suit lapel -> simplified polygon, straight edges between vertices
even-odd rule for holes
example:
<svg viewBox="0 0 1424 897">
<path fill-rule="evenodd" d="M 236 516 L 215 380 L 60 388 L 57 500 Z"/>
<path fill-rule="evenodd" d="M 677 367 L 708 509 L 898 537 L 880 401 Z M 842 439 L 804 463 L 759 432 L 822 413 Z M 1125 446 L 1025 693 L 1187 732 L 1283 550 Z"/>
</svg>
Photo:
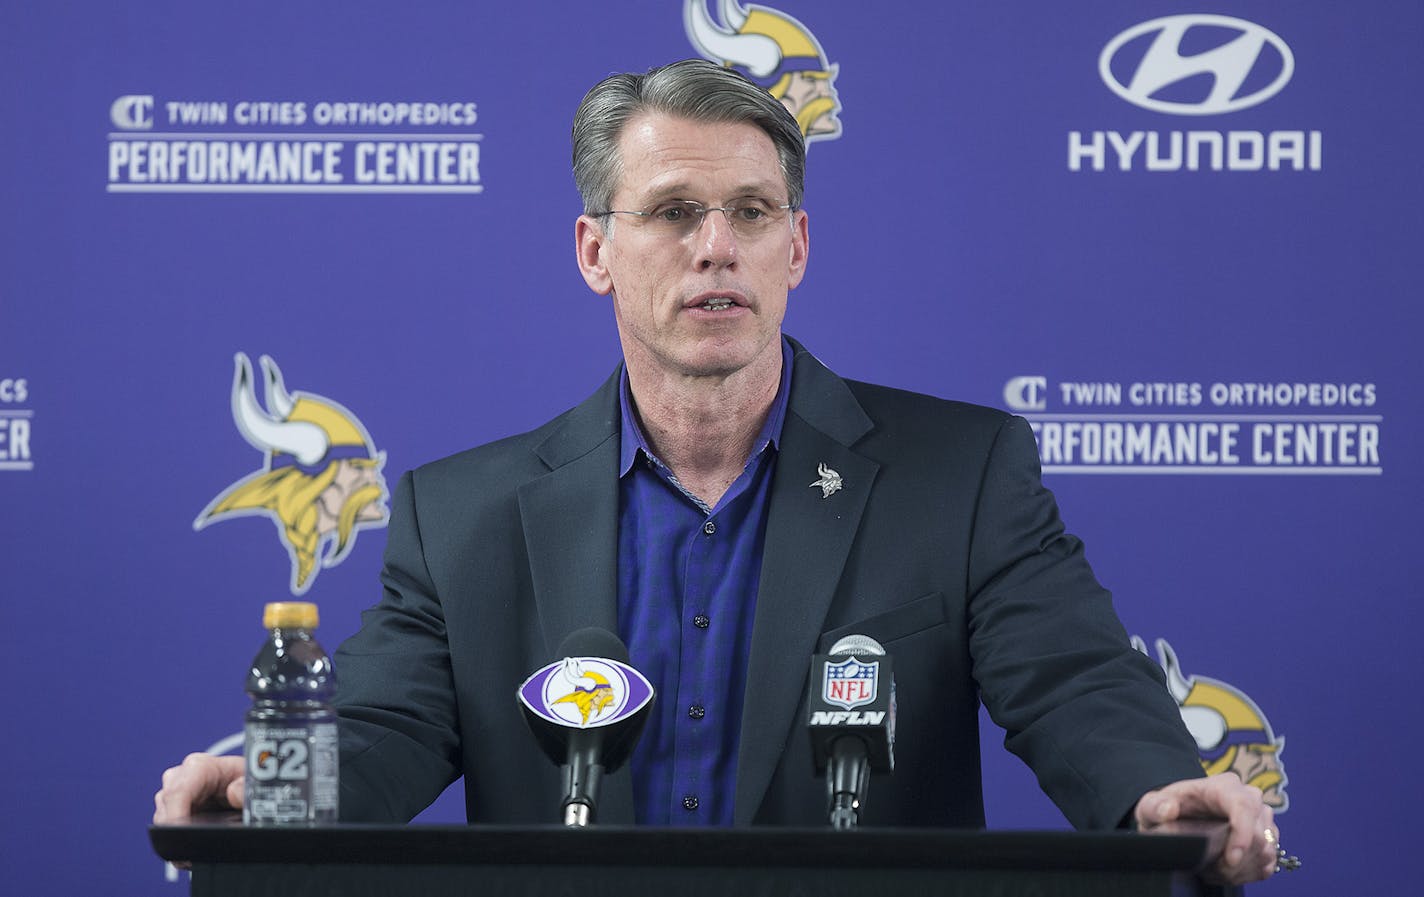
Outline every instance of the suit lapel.
<svg viewBox="0 0 1424 897">
<path fill-rule="evenodd" d="M 753 631 L 740 740 L 734 822 L 748 825 L 754 817 L 792 731 L 794 713 L 806 686 L 808 665 L 860 522 L 879 465 L 848 448 L 873 427 L 845 384 L 794 342 L 797 353 L 789 412 L 784 426 L 773 486 Z M 828 496 L 812 486 L 822 463 L 840 475 L 844 488 Z"/>
<path fill-rule="evenodd" d="M 596 394 L 572 411 L 560 426 L 534 451 L 550 468 L 550 472 L 518 488 L 519 509 L 530 563 L 532 585 L 549 660 L 569 633 L 585 627 L 599 627 L 617 635 L 618 416 L 617 401 L 618 372 Z M 604 780 L 598 817 L 601 823 L 632 824 L 634 817 L 631 781 L 626 767 Z"/>
</svg>

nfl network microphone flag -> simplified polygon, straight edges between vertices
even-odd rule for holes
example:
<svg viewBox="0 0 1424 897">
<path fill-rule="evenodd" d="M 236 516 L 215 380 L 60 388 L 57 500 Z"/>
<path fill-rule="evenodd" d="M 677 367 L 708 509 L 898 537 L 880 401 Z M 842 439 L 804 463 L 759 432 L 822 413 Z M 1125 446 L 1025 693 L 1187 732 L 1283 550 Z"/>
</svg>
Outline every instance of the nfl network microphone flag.
<svg viewBox="0 0 1424 897">
<path fill-rule="evenodd" d="M 893 754 L 895 715 L 894 679 L 891 658 L 883 653 L 877 655 L 862 651 L 855 654 L 830 654 L 813 656 L 808 698 L 808 722 L 815 768 L 818 773 L 824 771 L 834 742 L 841 737 L 856 737 L 865 743 L 871 771 L 892 772 L 894 767 Z"/>
</svg>

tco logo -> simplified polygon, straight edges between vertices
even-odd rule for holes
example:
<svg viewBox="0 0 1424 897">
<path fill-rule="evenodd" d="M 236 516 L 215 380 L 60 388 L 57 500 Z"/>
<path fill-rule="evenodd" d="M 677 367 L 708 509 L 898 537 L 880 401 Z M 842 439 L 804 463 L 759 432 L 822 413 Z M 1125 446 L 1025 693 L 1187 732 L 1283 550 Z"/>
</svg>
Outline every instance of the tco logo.
<svg viewBox="0 0 1424 897">
<path fill-rule="evenodd" d="M 1099 74 L 1107 86 L 1122 99 L 1149 110 L 1180 115 L 1208 115 L 1236 111 L 1264 102 L 1284 88 L 1294 72 L 1293 53 L 1280 37 L 1262 26 L 1234 17 L 1206 14 L 1183 14 L 1154 19 L 1129 28 L 1108 41 L 1099 58 Z M 1209 78 L 1210 90 L 1204 89 Z"/>
<path fill-rule="evenodd" d="M 154 98 L 150 95 L 125 95 L 115 100 L 110 111 L 112 121 L 116 128 L 126 130 L 150 130 L 153 126 L 153 116 Z"/>
<path fill-rule="evenodd" d="M 1006 382 L 1003 392 L 1004 401 L 1013 411 L 1042 411 L 1046 409 L 1047 379 L 1043 376 L 1016 376 Z"/>
</svg>

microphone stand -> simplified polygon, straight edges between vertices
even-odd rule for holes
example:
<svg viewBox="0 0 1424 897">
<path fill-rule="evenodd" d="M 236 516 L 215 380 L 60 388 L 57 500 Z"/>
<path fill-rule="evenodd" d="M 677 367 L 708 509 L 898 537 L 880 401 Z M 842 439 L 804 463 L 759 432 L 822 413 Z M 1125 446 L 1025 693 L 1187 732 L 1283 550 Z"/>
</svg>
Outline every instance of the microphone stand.
<svg viewBox="0 0 1424 897">
<path fill-rule="evenodd" d="M 564 796 L 563 800 L 564 824 L 570 827 L 585 827 L 596 820 L 597 802 L 604 770 L 602 761 L 603 734 L 586 731 L 575 731 L 570 733 L 567 761 L 562 767 Z"/>
<path fill-rule="evenodd" d="M 829 821 L 834 830 L 849 830 L 858 827 L 860 809 L 866 796 L 869 778 L 869 759 L 863 742 L 855 736 L 844 736 L 835 740 L 832 747 L 826 779 L 829 805 Z"/>
</svg>

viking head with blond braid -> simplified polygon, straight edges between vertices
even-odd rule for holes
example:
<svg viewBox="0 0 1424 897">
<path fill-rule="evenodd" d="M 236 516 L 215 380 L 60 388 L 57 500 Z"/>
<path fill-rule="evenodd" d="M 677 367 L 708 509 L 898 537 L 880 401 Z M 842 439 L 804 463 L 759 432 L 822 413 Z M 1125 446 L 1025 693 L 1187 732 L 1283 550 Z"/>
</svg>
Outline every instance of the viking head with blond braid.
<svg viewBox="0 0 1424 897">
<path fill-rule="evenodd" d="M 564 678 L 572 687 L 573 691 L 554 700 L 552 704 L 570 703 L 577 707 L 583 725 L 587 726 L 591 714 L 596 720 L 615 700 L 615 694 L 612 686 L 607 677 L 591 669 L 584 669 L 575 658 L 565 658 L 561 672 Z"/>
<path fill-rule="evenodd" d="M 1174 651 L 1166 639 L 1157 639 L 1155 643 L 1170 693 L 1176 701 L 1183 721 L 1196 743 L 1204 772 L 1209 775 L 1225 772 L 1235 773 L 1243 782 L 1261 788 L 1264 802 L 1280 813 L 1288 808 L 1289 800 L 1285 790 L 1287 779 L 1280 758 L 1285 738 L 1275 736 L 1267 719 L 1258 706 L 1245 694 L 1227 683 L 1201 676 L 1184 677 Z M 1147 655 L 1145 642 L 1134 636 L 1133 647 Z"/>
<path fill-rule="evenodd" d="M 834 83 L 839 68 L 829 63 L 816 37 L 796 19 L 778 10 L 755 4 L 744 7 L 736 0 L 717 0 L 721 22 L 713 20 L 703 0 L 684 0 L 684 25 L 690 41 L 704 58 L 734 69 L 763 87 L 794 115 L 807 142 L 834 139 L 841 134 L 841 123 L 835 114 L 841 109 Z"/>
<path fill-rule="evenodd" d="M 267 410 L 258 405 L 253 369 L 246 354 L 236 354 L 231 410 L 238 429 L 250 444 L 265 454 L 263 467 L 228 487 L 199 514 L 193 525 L 195 530 L 231 517 L 261 515 L 274 520 L 291 560 L 291 594 L 302 595 L 310 588 L 320 568 L 335 567 L 350 553 L 360 528 L 385 526 L 388 512 L 384 502 L 389 493 L 381 473 L 385 454 L 376 451 L 364 427 L 349 411 L 334 401 L 305 392 L 287 393 L 280 370 L 269 356 L 260 357 Z"/>
</svg>

